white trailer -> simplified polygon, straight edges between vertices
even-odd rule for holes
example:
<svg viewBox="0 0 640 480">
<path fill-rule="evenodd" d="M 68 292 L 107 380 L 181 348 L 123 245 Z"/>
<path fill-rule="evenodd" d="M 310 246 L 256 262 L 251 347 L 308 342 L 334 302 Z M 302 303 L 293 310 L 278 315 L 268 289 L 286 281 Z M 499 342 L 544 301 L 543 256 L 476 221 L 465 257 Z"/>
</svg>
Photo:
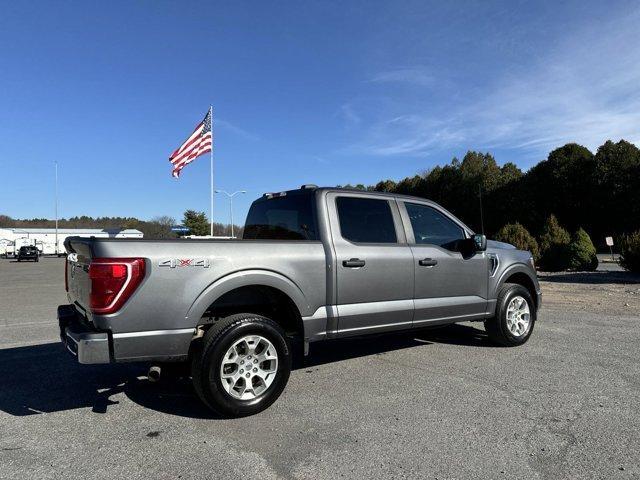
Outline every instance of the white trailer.
<svg viewBox="0 0 640 480">
<path fill-rule="evenodd" d="M 53 228 L 0 228 L 0 239 L 6 240 L 5 255 L 14 255 L 22 245 L 33 245 L 37 247 L 41 254 L 49 255 L 65 255 L 64 241 L 69 237 L 73 236 L 107 238 L 143 238 L 143 233 L 135 229 L 89 229 L 85 228 L 71 229 L 57 229 L 57 244 L 56 241 L 56 230 Z"/>
<path fill-rule="evenodd" d="M 0 257 L 2 257 L 6 258 L 9 256 L 13 255 L 14 249 L 14 245 L 12 240 L 1 238 L 0 241 Z"/>
</svg>

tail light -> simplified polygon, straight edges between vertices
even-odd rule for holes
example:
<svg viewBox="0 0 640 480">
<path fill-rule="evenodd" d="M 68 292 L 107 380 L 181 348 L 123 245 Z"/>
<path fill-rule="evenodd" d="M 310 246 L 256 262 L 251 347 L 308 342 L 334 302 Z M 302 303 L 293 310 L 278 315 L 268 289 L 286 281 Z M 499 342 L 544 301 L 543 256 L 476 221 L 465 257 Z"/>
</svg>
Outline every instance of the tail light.
<svg viewBox="0 0 640 480">
<path fill-rule="evenodd" d="M 89 266 L 89 277 L 91 285 L 89 306 L 94 314 L 110 314 L 119 310 L 141 283 L 145 274 L 145 263 L 143 258 L 99 258 L 92 260 Z"/>
<path fill-rule="evenodd" d="M 64 273 L 65 287 L 65 291 L 69 292 L 68 273 L 69 266 L 69 262 L 65 257 L 65 269 Z"/>
</svg>

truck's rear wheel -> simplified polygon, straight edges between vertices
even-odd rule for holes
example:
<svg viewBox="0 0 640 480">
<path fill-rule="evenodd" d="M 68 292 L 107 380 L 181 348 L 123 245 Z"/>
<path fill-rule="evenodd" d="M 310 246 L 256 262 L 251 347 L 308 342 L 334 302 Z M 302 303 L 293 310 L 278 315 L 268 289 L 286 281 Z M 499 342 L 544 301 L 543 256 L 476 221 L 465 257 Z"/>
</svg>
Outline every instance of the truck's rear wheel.
<svg viewBox="0 0 640 480">
<path fill-rule="evenodd" d="M 212 409 L 225 416 L 244 416 L 257 413 L 269 407 L 280 395 L 284 389 L 288 380 L 291 368 L 291 352 L 284 332 L 278 324 L 268 318 L 254 314 L 247 313 L 233 315 L 220 320 L 205 333 L 201 348 L 197 349 L 192 359 L 192 377 L 195 390 L 204 403 Z"/>
<path fill-rule="evenodd" d="M 497 297 L 496 316 L 484 322 L 487 333 L 493 342 L 503 346 L 515 346 L 525 344 L 532 333 L 536 319 L 536 306 L 528 290 L 523 285 L 506 283 L 501 289 Z"/>
</svg>

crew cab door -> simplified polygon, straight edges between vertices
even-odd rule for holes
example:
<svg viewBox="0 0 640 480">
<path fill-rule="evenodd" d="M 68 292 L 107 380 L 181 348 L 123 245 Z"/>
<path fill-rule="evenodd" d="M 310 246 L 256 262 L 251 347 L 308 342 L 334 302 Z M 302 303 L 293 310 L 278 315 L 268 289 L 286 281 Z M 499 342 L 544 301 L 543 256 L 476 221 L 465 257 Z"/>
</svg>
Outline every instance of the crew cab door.
<svg viewBox="0 0 640 480">
<path fill-rule="evenodd" d="M 413 325 L 418 326 L 484 318 L 487 307 L 487 298 L 489 267 L 489 260 L 484 252 L 461 251 L 460 246 L 468 236 L 464 228 L 447 212 L 434 204 L 416 202 L 400 201 L 399 205 L 409 245 L 413 255 L 415 278 L 414 298 L 415 310 Z"/>
<path fill-rule="evenodd" d="M 413 255 L 407 244 L 397 204 L 394 199 L 384 196 L 377 197 L 367 194 L 333 192 L 326 197 L 335 260 L 336 292 L 339 334 L 348 335 L 390 330 L 410 327 L 413 315 L 413 286 L 414 280 Z"/>
</svg>

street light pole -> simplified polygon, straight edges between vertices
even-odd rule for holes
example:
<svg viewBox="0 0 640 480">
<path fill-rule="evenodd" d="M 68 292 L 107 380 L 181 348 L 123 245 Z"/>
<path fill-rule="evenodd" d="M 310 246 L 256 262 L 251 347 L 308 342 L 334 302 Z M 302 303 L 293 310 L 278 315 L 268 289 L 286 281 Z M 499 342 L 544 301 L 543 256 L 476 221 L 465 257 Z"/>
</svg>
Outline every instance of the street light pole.
<svg viewBox="0 0 640 480">
<path fill-rule="evenodd" d="M 229 199 L 230 203 L 230 213 L 231 237 L 234 238 L 234 234 L 233 213 L 233 197 L 237 194 L 241 193 L 243 194 L 247 192 L 244 190 L 237 191 L 231 194 L 223 190 L 215 190 L 215 193 L 222 193 L 226 195 Z"/>
</svg>

